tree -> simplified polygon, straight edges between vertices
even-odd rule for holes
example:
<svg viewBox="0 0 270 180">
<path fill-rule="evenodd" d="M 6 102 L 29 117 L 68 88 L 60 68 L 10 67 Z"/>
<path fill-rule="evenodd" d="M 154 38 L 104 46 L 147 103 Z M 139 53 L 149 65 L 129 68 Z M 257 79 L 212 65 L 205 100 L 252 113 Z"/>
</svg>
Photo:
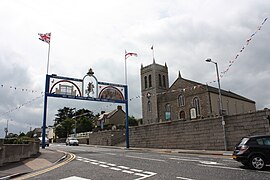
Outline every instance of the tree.
<svg viewBox="0 0 270 180">
<path fill-rule="evenodd" d="M 69 134 L 71 134 L 74 127 L 75 122 L 74 119 L 68 118 L 67 118 L 63 121 L 58 125 L 57 125 L 55 130 L 56 136 L 58 136 L 60 138 L 64 138 L 68 137 Z"/>
<path fill-rule="evenodd" d="M 55 123 L 54 126 L 55 124 L 55 126 L 59 124 L 64 121 L 64 120 L 68 118 L 72 118 L 75 114 L 74 110 L 75 108 L 64 107 L 63 109 L 59 109 L 57 114 L 55 114 L 56 116 L 55 121 L 54 119 Z"/>
<path fill-rule="evenodd" d="M 56 115 L 55 122 L 54 126 L 56 127 L 55 129 L 55 133 L 57 137 L 62 138 L 68 137 L 68 135 L 74 133 L 73 130 L 75 127 L 75 121 L 76 123 L 76 133 L 84 132 L 88 132 L 92 130 L 93 128 L 93 121 L 96 117 L 93 113 L 92 111 L 85 109 L 80 109 L 76 111 L 75 112 L 75 108 L 64 107 L 63 109 L 59 109 L 57 114 Z"/>
<path fill-rule="evenodd" d="M 138 122 L 136 118 L 133 116 L 130 117 L 130 115 L 128 119 L 129 121 L 129 126 L 138 126 Z"/>
<path fill-rule="evenodd" d="M 84 132 L 88 132 L 92 130 L 93 128 L 93 122 L 92 122 L 93 120 L 87 117 L 82 117 L 78 120 L 77 121 L 77 125 L 76 132 L 79 133 Z"/>
</svg>

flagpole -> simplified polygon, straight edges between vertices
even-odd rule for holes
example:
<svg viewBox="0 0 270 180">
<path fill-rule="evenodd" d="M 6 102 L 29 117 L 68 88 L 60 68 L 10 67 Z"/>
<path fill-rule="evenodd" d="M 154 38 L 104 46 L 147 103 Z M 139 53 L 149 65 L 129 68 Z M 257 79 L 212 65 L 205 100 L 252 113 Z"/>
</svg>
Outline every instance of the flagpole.
<svg viewBox="0 0 270 180">
<path fill-rule="evenodd" d="M 154 55 L 154 48 L 152 44 L 151 51 L 152 49 L 153 62 L 155 60 Z"/>
<path fill-rule="evenodd" d="M 47 73 L 46 74 L 48 75 L 49 66 L 49 62 L 50 50 L 50 42 L 49 45 L 48 50 L 48 54 L 47 67 Z"/>
<path fill-rule="evenodd" d="M 127 53 L 125 49 L 125 83 L 127 86 L 127 72 L 126 59 L 127 59 L 126 56 Z"/>
</svg>

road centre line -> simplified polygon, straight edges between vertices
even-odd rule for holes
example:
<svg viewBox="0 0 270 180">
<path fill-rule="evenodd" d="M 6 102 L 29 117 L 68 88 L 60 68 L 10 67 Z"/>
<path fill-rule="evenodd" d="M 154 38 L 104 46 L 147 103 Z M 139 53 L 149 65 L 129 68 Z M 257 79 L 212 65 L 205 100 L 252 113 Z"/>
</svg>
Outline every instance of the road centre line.
<svg viewBox="0 0 270 180">
<path fill-rule="evenodd" d="M 201 164 L 197 164 L 197 165 L 206 167 L 217 168 L 226 169 L 235 170 L 248 171 L 247 169 L 235 168 L 231 167 L 219 166 L 205 165 Z M 267 174 L 270 174 L 270 172 L 268 171 L 260 171 L 259 170 L 255 171 L 255 172 Z"/>
<path fill-rule="evenodd" d="M 116 164 L 107 163 L 107 165 L 112 166 L 116 166 Z"/>
<path fill-rule="evenodd" d="M 122 170 L 122 169 L 114 167 L 112 167 L 108 169 L 119 171 Z"/>
<path fill-rule="evenodd" d="M 176 177 L 177 179 L 188 180 L 194 180 L 194 179 L 182 177 Z"/>
<path fill-rule="evenodd" d="M 170 158 L 168 159 L 183 161 L 194 162 L 198 162 L 202 164 L 213 165 L 223 165 L 225 164 L 214 162 L 216 161 L 209 161 L 201 160 L 193 159 L 189 159 L 175 158 Z"/>
<path fill-rule="evenodd" d="M 139 159 L 149 160 L 163 162 L 167 162 L 164 160 L 158 159 L 146 158 L 142 157 L 132 156 L 127 155 L 126 157 L 134 158 Z"/>
<path fill-rule="evenodd" d="M 141 176 L 141 177 L 134 180 L 141 180 L 147 178 L 148 178 L 157 174 L 157 173 L 152 172 L 148 171 L 145 171 L 137 169 L 131 169 L 130 167 L 122 166 L 117 166 L 116 164 L 107 163 L 105 162 L 91 159 L 79 157 L 77 157 L 78 162 L 79 161 L 86 162 L 90 163 L 94 165 L 98 165 L 98 166 L 111 169 L 111 170 L 120 171 L 124 173 L 133 174 L 137 176 Z M 109 167 L 111 166 L 116 166 L 118 167 Z"/>
<path fill-rule="evenodd" d="M 210 165 L 198 164 L 196 165 L 205 167 L 216 168 L 224 169 L 237 170 L 242 170 L 240 171 L 245 170 L 245 169 L 236 168 L 223 166 L 216 166 Z"/>
<path fill-rule="evenodd" d="M 192 159 L 178 158 L 170 158 L 168 159 L 175 160 L 184 161 L 197 162 L 202 161 L 197 159 Z"/>
<path fill-rule="evenodd" d="M 164 157 L 177 158 L 181 158 L 188 159 L 192 159 L 197 160 L 195 159 L 200 160 L 201 158 L 194 157 L 190 157 L 180 156 L 182 157 L 177 156 L 165 155 L 160 155 Z"/>
<path fill-rule="evenodd" d="M 102 164 L 101 164 L 98 166 L 108 168 L 109 166 Z"/>
<path fill-rule="evenodd" d="M 100 163 L 94 162 L 89 162 L 94 165 L 98 165 Z"/>
<path fill-rule="evenodd" d="M 121 171 L 124 173 L 133 174 L 136 172 L 125 170 Z"/>
<path fill-rule="evenodd" d="M 131 169 L 129 167 L 123 166 L 117 166 L 118 168 L 125 169 Z"/>
<path fill-rule="evenodd" d="M 143 170 L 135 169 L 129 169 L 135 172 L 143 172 Z"/>
</svg>

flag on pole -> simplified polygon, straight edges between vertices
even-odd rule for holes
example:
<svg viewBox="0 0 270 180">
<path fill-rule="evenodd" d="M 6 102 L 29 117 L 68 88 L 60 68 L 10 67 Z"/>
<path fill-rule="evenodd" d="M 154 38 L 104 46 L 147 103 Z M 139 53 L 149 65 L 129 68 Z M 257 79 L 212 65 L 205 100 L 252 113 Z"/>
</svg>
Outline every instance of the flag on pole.
<svg viewBox="0 0 270 180">
<path fill-rule="evenodd" d="M 127 69 L 126 62 L 127 58 L 131 57 L 132 56 L 133 56 L 137 57 L 138 55 L 139 54 L 130 52 L 128 53 L 125 49 L 125 83 L 127 86 Z"/>
<path fill-rule="evenodd" d="M 125 51 L 125 59 L 130 58 L 128 57 L 133 56 L 137 57 L 138 56 L 137 53 L 130 53 L 132 52 L 128 53 Z"/>
<path fill-rule="evenodd" d="M 52 33 L 47 33 L 43 34 L 39 33 L 37 34 L 41 37 L 39 38 L 42 42 L 43 41 L 47 43 L 50 44 L 51 34 Z"/>
</svg>

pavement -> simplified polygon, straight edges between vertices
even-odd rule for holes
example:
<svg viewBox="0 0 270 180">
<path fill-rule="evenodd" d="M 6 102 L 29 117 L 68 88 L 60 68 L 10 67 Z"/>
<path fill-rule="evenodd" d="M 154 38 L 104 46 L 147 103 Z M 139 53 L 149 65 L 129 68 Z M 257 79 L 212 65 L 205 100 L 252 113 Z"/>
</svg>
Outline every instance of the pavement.
<svg viewBox="0 0 270 180">
<path fill-rule="evenodd" d="M 66 153 L 59 151 L 52 150 L 47 148 L 48 149 L 40 149 L 40 153 L 35 157 L 33 157 L 17 162 L 4 164 L 4 165 L 0 167 L 0 180 L 6 179 L 10 179 L 29 173 L 50 167 L 65 159 L 67 155 Z M 199 150 L 195 150 L 173 149 L 165 149 L 143 148 L 130 148 L 127 150 L 137 150 L 149 152 L 168 153 L 181 153 L 194 154 L 213 155 L 226 156 L 230 156 L 232 155 L 232 151 L 221 151 Z M 126 149 L 128 149 L 124 147 L 110 146 L 86 145 L 85 145 L 80 145 L 83 146 L 99 147 L 106 148 Z"/>
<path fill-rule="evenodd" d="M 37 156 L 25 159 L 19 162 L 9 163 L 5 164 L 2 166 L 0 166 L 0 180 L 6 179 L 10 179 L 29 173 L 52 166 L 66 157 L 66 155 L 64 152 L 49 150 L 51 149 L 40 149 L 40 153 Z"/>
</svg>

